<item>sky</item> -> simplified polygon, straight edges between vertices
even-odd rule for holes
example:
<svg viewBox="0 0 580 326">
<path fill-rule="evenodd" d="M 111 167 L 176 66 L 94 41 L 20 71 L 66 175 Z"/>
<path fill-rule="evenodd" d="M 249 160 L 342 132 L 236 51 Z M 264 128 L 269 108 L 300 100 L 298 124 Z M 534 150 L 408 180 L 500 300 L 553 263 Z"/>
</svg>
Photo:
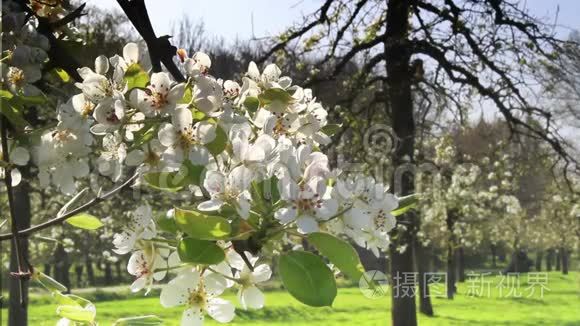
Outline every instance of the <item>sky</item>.
<svg viewBox="0 0 580 326">
<path fill-rule="evenodd" d="M 190 0 L 145 0 L 153 24 L 158 35 L 170 34 L 172 26 L 186 16 L 194 21 L 203 20 L 209 36 L 223 37 L 227 41 L 232 41 L 237 38 L 244 39 L 276 35 L 282 32 L 294 22 L 300 22 L 304 15 L 314 12 L 321 4 L 323 0 Z M 527 0 L 525 2 L 531 13 L 539 17 L 548 17 L 552 20 L 558 11 L 558 24 L 563 33 L 567 35 L 570 28 L 580 29 L 580 0 Z M 85 0 L 89 4 L 105 8 L 118 8 L 117 0 Z M 254 27 L 252 32 L 252 15 L 254 23 Z"/>
</svg>

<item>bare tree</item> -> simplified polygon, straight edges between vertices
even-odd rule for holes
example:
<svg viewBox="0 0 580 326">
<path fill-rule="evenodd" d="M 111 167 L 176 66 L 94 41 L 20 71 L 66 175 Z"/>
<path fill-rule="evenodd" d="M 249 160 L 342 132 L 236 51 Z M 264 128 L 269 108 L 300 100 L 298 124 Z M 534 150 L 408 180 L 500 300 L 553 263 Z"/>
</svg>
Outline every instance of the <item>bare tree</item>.
<svg viewBox="0 0 580 326">
<path fill-rule="evenodd" d="M 415 162 L 414 157 L 418 112 L 414 95 L 427 88 L 447 99 L 447 112 L 455 114 L 462 120 L 467 117 L 466 103 L 479 100 L 487 107 L 494 107 L 503 117 L 510 132 L 542 140 L 557 154 L 565 171 L 578 169 L 578 162 L 571 154 L 571 147 L 559 133 L 551 110 L 534 101 L 538 76 L 534 62 L 541 62 L 552 71 L 565 72 L 558 57 L 566 54 L 564 48 L 576 45 L 556 38 L 551 28 L 529 14 L 520 1 L 500 0 L 365 0 L 354 1 L 326 0 L 314 14 L 307 16 L 301 25 L 291 28 L 277 39 L 262 60 L 266 60 L 272 55 L 290 50 L 302 49 L 304 56 L 313 51 L 318 51 L 318 66 L 330 65 L 333 73 L 323 76 L 313 75 L 311 83 L 333 78 L 352 60 L 363 60 L 363 73 L 356 85 L 359 90 L 368 88 L 369 84 L 378 83 L 377 92 L 385 95 L 376 99 L 383 103 L 383 115 L 387 123 L 391 124 L 399 144 L 390 157 L 395 166 Z M 416 219 L 411 212 L 399 220 L 408 226 L 406 231 L 393 234 L 396 241 L 391 252 L 392 279 L 404 272 L 413 272 L 412 253 L 408 250 L 402 253 L 394 249 L 398 245 L 412 247 Z M 394 325 L 416 325 L 415 302 L 413 298 L 393 296 L 392 319 Z M 405 174 L 396 189 L 403 195 L 413 192 L 413 175 Z"/>
</svg>

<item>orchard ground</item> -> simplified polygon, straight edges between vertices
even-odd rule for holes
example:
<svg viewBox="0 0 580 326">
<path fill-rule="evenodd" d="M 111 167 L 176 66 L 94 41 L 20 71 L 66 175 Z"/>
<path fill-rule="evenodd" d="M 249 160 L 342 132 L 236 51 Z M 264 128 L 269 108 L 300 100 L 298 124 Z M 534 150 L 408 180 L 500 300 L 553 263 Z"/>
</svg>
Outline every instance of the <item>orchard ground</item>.
<svg viewBox="0 0 580 326">
<path fill-rule="evenodd" d="M 484 280 L 490 284 L 490 296 L 475 297 L 466 295 L 470 289 L 474 290 L 474 283 L 458 283 L 458 295 L 454 300 L 438 297 L 432 298 L 436 317 L 429 317 L 419 314 L 419 325 L 580 325 L 580 273 L 572 272 L 568 275 L 563 275 L 559 272 L 549 272 L 547 290 L 541 298 L 538 291 L 531 297 L 523 290 L 529 286 L 525 273 L 520 277 L 519 286 L 522 297 L 515 297 L 504 288 L 501 294 L 498 285 L 502 279 L 498 277 L 488 277 Z M 262 310 L 250 312 L 237 310 L 237 317 L 231 325 L 378 325 L 382 326 L 390 323 L 390 299 L 388 295 L 378 299 L 369 299 L 362 295 L 358 287 L 342 287 L 332 308 L 313 308 L 305 306 L 293 299 L 288 293 L 273 289 L 266 293 L 266 307 Z M 100 325 L 110 325 L 120 317 L 155 314 L 164 319 L 164 325 L 179 325 L 181 308 L 165 309 L 159 305 L 158 291 L 154 291 L 147 297 L 129 294 L 124 287 L 74 290 L 96 303 L 98 311 L 98 320 Z M 31 303 L 29 319 L 31 325 L 54 325 L 56 320 L 55 311 L 56 305 L 51 303 L 51 297 L 44 295 L 33 295 Z M 236 302 L 235 294 L 231 293 L 224 297 Z M 3 324 L 6 323 L 6 310 L 3 310 Z M 217 325 L 208 318 L 206 325 Z"/>
</svg>

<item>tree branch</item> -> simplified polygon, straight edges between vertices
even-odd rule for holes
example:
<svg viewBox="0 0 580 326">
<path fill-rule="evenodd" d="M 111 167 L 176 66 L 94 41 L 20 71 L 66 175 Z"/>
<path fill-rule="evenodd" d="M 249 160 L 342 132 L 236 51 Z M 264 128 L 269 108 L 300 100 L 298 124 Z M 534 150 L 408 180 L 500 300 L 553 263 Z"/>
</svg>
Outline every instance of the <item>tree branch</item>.
<svg viewBox="0 0 580 326">
<path fill-rule="evenodd" d="M 24 266 L 23 255 L 21 250 L 19 233 L 15 208 L 15 200 L 12 185 L 12 181 L 10 168 L 6 168 L 4 174 L 4 180 L 7 191 L 11 228 L 11 232 L 9 235 L 13 241 L 14 250 L 16 258 L 16 263 L 19 269 L 15 272 L 11 272 L 12 276 L 16 277 L 19 283 L 19 301 L 22 306 L 25 306 L 24 294 L 25 292 L 24 283 L 24 279 L 30 276 L 30 270 L 28 266 Z M 2 160 L 9 164 L 10 160 L 9 155 L 10 157 L 8 142 L 8 133 L 9 123 L 6 117 L 0 115 L 0 132 L 2 152 Z"/>
<path fill-rule="evenodd" d="M 119 186 L 106 193 L 102 195 L 97 195 L 96 197 L 82 205 L 72 210 L 43 223 L 17 232 L 16 237 L 25 236 L 32 234 L 52 226 L 56 225 L 61 224 L 69 218 L 89 209 L 90 208 L 99 204 L 123 189 L 131 185 L 131 184 L 139 175 L 138 171 L 132 177 L 128 179 Z M 0 234 L 0 241 L 11 239 L 16 235 L 11 233 L 9 234 Z"/>
<path fill-rule="evenodd" d="M 157 37 L 151 23 L 144 0 L 116 0 L 133 25 L 146 43 L 149 51 L 153 72 L 162 72 L 161 62 L 177 82 L 184 82 L 185 78 L 180 71 L 172 59 L 176 54 L 177 48 L 170 43 L 168 35 Z"/>
</svg>

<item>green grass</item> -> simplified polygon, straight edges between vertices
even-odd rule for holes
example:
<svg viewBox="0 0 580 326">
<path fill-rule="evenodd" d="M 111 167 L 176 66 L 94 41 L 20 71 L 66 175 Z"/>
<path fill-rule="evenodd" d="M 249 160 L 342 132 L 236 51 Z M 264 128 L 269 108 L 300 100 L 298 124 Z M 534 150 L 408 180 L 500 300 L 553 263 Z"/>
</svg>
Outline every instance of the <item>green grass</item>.
<svg viewBox="0 0 580 326">
<path fill-rule="evenodd" d="M 565 276 L 558 272 L 550 273 L 547 286 L 549 289 L 541 299 L 538 292 L 534 297 L 527 298 L 525 293 L 521 298 L 507 297 L 499 297 L 499 290 L 496 286 L 501 279 L 497 277 L 485 278 L 491 285 L 491 297 L 477 297 L 467 296 L 468 283 L 459 284 L 458 294 L 454 300 L 448 300 L 444 298 L 433 298 L 435 317 L 419 316 L 419 325 L 580 325 L 580 274 L 575 273 Z M 261 310 L 248 312 L 237 309 L 237 316 L 232 325 L 305 325 L 390 325 L 390 300 L 388 296 L 378 299 L 366 299 L 357 288 L 341 288 L 333 308 L 310 308 L 299 303 L 284 292 L 274 290 L 266 293 L 267 307 Z M 96 299 L 99 325 L 110 325 L 116 318 L 139 315 L 155 314 L 163 318 L 166 325 L 179 325 L 181 309 L 165 309 L 160 306 L 158 297 L 154 296 L 144 298 L 133 296 L 123 300 L 107 300 L 109 296 L 102 291 L 95 294 L 86 293 Z M 57 319 L 55 312 L 55 305 L 46 304 L 46 299 L 35 297 L 30 308 L 30 325 L 53 325 Z M 520 278 L 520 291 L 527 287 L 527 275 Z M 234 294 L 227 294 L 226 298 L 236 301 Z M 218 323 L 208 322 L 205 324 L 214 325 Z M 436 291 L 437 287 L 432 287 L 432 291 Z M 121 297 L 116 289 L 116 296 Z"/>
</svg>

